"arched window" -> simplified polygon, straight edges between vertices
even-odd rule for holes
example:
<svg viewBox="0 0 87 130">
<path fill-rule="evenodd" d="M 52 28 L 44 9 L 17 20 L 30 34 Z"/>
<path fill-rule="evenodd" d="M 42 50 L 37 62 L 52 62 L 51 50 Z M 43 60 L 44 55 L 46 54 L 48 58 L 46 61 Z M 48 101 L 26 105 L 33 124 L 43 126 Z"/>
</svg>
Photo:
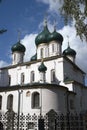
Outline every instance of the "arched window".
<svg viewBox="0 0 87 130">
<path fill-rule="evenodd" d="M 7 103 L 7 108 L 8 110 L 12 110 L 13 108 L 13 95 L 11 93 L 9 96 L 8 94 Z"/>
<path fill-rule="evenodd" d="M 0 111 L 2 108 L 2 96 L 0 94 Z"/>
<path fill-rule="evenodd" d="M 51 82 L 55 82 L 56 80 L 55 74 L 55 70 L 53 68 L 51 71 Z"/>
<path fill-rule="evenodd" d="M 40 104 L 40 94 L 38 92 L 34 92 L 32 95 L 32 108 L 39 108 Z"/>
<path fill-rule="evenodd" d="M 55 47 L 53 43 L 52 46 L 52 52 L 55 52 Z"/>
<path fill-rule="evenodd" d="M 27 91 L 26 93 L 26 97 L 30 97 L 30 91 Z"/>
<path fill-rule="evenodd" d="M 74 109 L 74 100 L 72 99 L 70 99 L 70 109 Z"/>
<path fill-rule="evenodd" d="M 14 54 L 14 58 L 13 56 L 14 62 L 16 59 L 16 54 Z"/>
<path fill-rule="evenodd" d="M 40 51 L 41 58 L 43 58 L 43 51 L 44 51 L 42 47 Z"/>
<path fill-rule="evenodd" d="M 31 82 L 34 82 L 35 80 L 35 75 L 34 71 L 31 71 Z"/>
<path fill-rule="evenodd" d="M 24 73 L 21 73 L 21 84 L 25 84 L 24 83 L 25 78 Z"/>
<path fill-rule="evenodd" d="M 9 81 L 8 82 L 10 86 L 11 84 L 11 76 L 9 75 L 8 79 Z"/>
</svg>

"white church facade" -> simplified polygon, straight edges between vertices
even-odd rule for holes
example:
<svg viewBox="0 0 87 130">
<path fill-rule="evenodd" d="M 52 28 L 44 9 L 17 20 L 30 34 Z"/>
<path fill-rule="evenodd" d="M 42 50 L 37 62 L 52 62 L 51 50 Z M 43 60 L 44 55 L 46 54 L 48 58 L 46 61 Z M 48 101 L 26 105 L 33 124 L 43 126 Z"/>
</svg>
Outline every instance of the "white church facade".
<svg viewBox="0 0 87 130">
<path fill-rule="evenodd" d="M 46 21 L 45 22 L 42 32 L 38 34 L 35 40 L 36 48 L 36 52 L 34 56 L 32 56 L 29 62 L 24 62 L 24 56 L 26 49 L 21 43 L 20 41 L 19 41 L 11 47 L 12 53 L 12 64 L 6 67 L 0 68 L 0 113 L 5 113 L 10 110 L 13 110 L 14 112 L 19 114 L 24 113 L 25 115 L 29 113 L 32 115 L 35 113 L 38 115 L 41 114 L 45 115 L 47 113 L 51 110 L 53 110 L 58 113 L 63 113 L 65 114 L 69 112 L 72 113 L 77 113 L 86 112 L 87 110 L 87 89 L 84 83 L 85 77 L 85 73 L 77 66 L 75 62 L 76 56 L 76 51 L 72 49 L 71 49 L 69 45 L 68 46 L 62 53 L 62 48 L 63 36 L 57 32 L 55 28 L 53 32 L 51 33 L 48 29 Z"/>
</svg>

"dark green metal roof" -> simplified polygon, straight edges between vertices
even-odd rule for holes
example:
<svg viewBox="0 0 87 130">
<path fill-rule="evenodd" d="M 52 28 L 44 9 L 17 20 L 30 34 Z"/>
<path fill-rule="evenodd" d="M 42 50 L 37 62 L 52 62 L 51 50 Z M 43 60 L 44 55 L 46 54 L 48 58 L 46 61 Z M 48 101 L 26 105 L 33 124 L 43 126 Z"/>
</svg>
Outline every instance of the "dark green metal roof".
<svg viewBox="0 0 87 130">
<path fill-rule="evenodd" d="M 56 30 L 54 30 L 54 32 L 51 33 L 48 37 L 48 42 L 49 42 L 54 40 L 59 41 L 62 43 L 63 41 L 63 37 L 60 33 L 56 32 Z"/>
<path fill-rule="evenodd" d="M 17 43 L 13 45 L 11 49 L 13 53 L 14 52 L 16 51 L 21 52 L 25 52 L 26 49 L 25 46 L 20 43 L 20 41 L 17 42 Z"/>
<path fill-rule="evenodd" d="M 64 56 L 68 55 L 75 56 L 76 55 L 76 51 L 70 48 L 70 46 L 68 46 L 68 48 L 63 51 L 63 55 L 66 55 Z"/>
<path fill-rule="evenodd" d="M 30 61 L 36 61 L 37 59 L 37 52 L 35 55 L 31 57 Z"/>
<path fill-rule="evenodd" d="M 49 43 L 51 41 L 55 40 L 60 42 L 61 44 L 63 41 L 63 37 L 60 33 L 56 32 L 56 30 L 53 31 L 55 32 L 50 33 L 48 29 L 47 25 L 45 25 L 43 31 L 39 34 L 37 36 L 35 40 L 35 42 L 36 46 L 37 46 L 42 43 Z"/>
<path fill-rule="evenodd" d="M 42 43 L 47 43 L 48 41 L 48 39 L 47 39 L 50 34 L 49 30 L 48 29 L 47 25 L 45 26 L 44 27 L 44 28 L 42 32 L 38 35 L 37 36 L 35 40 L 35 42 L 36 46 L 37 46 Z"/>
<path fill-rule="evenodd" d="M 44 72 L 48 69 L 47 68 L 44 64 L 43 61 L 40 66 L 39 65 L 38 69 L 40 72 Z"/>
</svg>

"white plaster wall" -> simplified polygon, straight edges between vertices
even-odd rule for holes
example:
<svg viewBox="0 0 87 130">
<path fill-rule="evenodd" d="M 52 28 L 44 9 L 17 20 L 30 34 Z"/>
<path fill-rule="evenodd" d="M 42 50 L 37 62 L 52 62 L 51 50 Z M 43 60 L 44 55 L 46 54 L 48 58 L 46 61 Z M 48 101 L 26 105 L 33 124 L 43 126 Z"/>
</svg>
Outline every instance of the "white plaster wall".
<svg viewBox="0 0 87 130">
<path fill-rule="evenodd" d="M 25 53 L 18 52 L 14 52 L 12 55 L 12 61 L 13 59 L 12 63 L 14 65 L 15 64 L 22 63 L 23 62 L 24 54 Z M 14 58 L 15 56 L 15 60 Z"/>
<path fill-rule="evenodd" d="M 79 82 L 83 84 L 84 84 L 83 75 L 83 73 L 79 70 L 75 68 L 72 64 L 65 60 L 64 61 L 64 66 L 63 64 L 64 68 L 64 76 L 67 77 L 65 76 L 69 77 L 70 80 L 74 80 Z"/>
<path fill-rule="evenodd" d="M 46 114 L 49 110 L 54 109 L 56 112 L 61 113 L 65 113 L 66 112 L 65 101 L 65 93 L 67 92 L 61 89 L 54 88 L 50 89 L 51 88 L 47 89 L 42 89 L 42 110 L 43 114 Z"/>
<path fill-rule="evenodd" d="M 75 101 L 75 108 L 77 113 L 79 113 L 83 111 L 83 99 L 84 95 L 83 91 L 83 87 L 79 85 L 75 84 L 73 85 L 74 89 L 75 94 L 76 92 Z"/>
<path fill-rule="evenodd" d="M 68 83 L 63 85 L 67 87 L 69 91 L 74 91 L 73 88 L 73 84 L 72 83 Z"/>
<path fill-rule="evenodd" d="M 87 113 L 87 87 L 86 87 L 81 90 L 83 91 L 82 98 L 82 112 L 86 111 Z"/>
<path fill-rule="evenodd" d="M 39 82 L 40 80 L 40 74 L 38 70 L 38 68 L 41 64 L 41 62 L 36 62 L 38 63 L 35 63 L 27 65 L 22 66 L 18 66 L 14 68 L 9 68 L 11 69 L 6 70 L 5 74 L 3 69 L 2 73 L 3 72 L 2 74 L 1 72 L 1 78 L 2 76 L 1 80 L 1 82 L 2 80 L 1 85 L 6 86 L 8 85 L 9 75 L 11 76 L 11 84 L 10 84 L 11 86 L 21 84 L 21 73 L 24 73 L 25 77 L 25 79 L 24 83 L 26 84 L 31 82 L 31 76 L 30 78 L 31 74 L 31 71 L 34 71 L 35 73 L 35 81 L 33 82 Z M 56 59 L 48 61 L 44 61 L 45 66 L 47 67 L 46 76 L 46 82 L 51 83 L 51 70 L 54 69 L 55 69 L 56 81 L 57 85 L 59 82 L 63 82 L 63 58 L 59 58 L 57 59 Z M 2 79 L 3 77 L 3 81 Z"/>
<path fill-rule="evenodd" d="M 37 48 L 37 59 L 41 59 L 41 48 L 43 48 L 43 58 L 45 58 L 49 56 L 49 48 L 47 44 L 45 43 L 40 44 Z"/>
<path fill-rule="evenodd" d="M 0 71 L 0 86 L 3 87 L 8 85 L 9 84 L 8 81 L 9 80 L 8 75 L 8 69 L 4 69 Z"/>
<path fill-rule="evenodd" d="M 56 41 L 51 41 L 49 44 L 49 56 L 51 57 L 52 56 L 61 55 L 61 44 Z M 52 44 L 54 44 L 54 53 L 52 50 Z"/>
<path fill-rule="evenodd" d="M 75 63 L 75 57 L 68 55 L 67 56 L 71 61 Z"/>
<path fill-rule="evenodd" d="M 62 113 L 60 112 L 64 113 L 66 112 L 65 103 L 65 94 L 67 89 L 58 88 L 56 87 L 57 88 L 51 87 L 53 88 L 44 88 L 30 89 L 22 90 L 21 93 L 21 97 L 20 101 L 21 99 L 20 109 L 20 113 L 22 113 L 22 112 L 26 114 L 29 113 L 32 115 L 32 114 L 37 113 L 35 114 L 40 114 L 40 112 L 43 114 L 45 114 L 52 109 L 53 109 L 57 112 Z M 1 110 L 4 114 L 7 110 L 7 98 L 9 94 L 12 94 L 13 96 L 13 110 L 14 112 L 18 112 L 18 90 L 16 90 L 14 91 L 4 92 L 0 93 L 1 96 L 2 94 L 2 110 Z M 31 99 L 33 91 L 34 92 L 39 92 L 40 94 L 40 108 L 36 109 L 32 109 L 31 103 L 32 105 L 32 99 Z M 27 91 L 30 91 L 30 96 L 27 97 L 26 94 Z"/>
<path fill-rule="evenodd" d="M 62 57 L 60 58 L 55 59 L 48 61 L 44 61 L 45 66 L 47 67 L 46 76 L 46 82 L 51 83 L 51 70 L 54 69 L 55 69 L 56 81 L 57 85 L 59 82 L 61 85 L 65 85 L 67 88 L 67 86 L 68 85 L 64 84 L 64 75 L 65 77 L 67 76 L 72 80 L 79 81 L 77 82 L 84 83 L 83 78 L 83 74 L 78 70 L 74 68 L 74 66 L 67 61 L 63 59 L 65 58 Z M 39 65 L 40 67 L 41 62 L 37 62 L 37 63 L 30 64 L 22 66 L 18 65 L 20 66 L 17 66 L 14 68 L 5 69 L 1 70 L 0 77 L 0 86 L 8 86 L 9 80 L 8 76 L 10 75 L 11 77 L 11 84 L 10 84 L 11 86 L 21 84 L 21 73 L 24 73 L 25 77 L 25 79 L 24 83 L 26 84 L 31 82 L 31 77 L 30 79 L 31 73 L 31 71 L 34 71 L 35 73 L 35 81 L 33 82 L 39 82 L 40 80 L 40 74 L 38 70 Z"/>
<path fill-rule="evenodd" d="M 7 98 L 9 94 L 12 94 L 13 96 L 13 111 L 17 112 L 18 110 L 18 91 L 10 91 L 8 92 L 4 92 L 0 93 L 0 94 L 2 97 L 2 110 L 1 110 L 4 114 L 7 110 Z"/>
</svg>

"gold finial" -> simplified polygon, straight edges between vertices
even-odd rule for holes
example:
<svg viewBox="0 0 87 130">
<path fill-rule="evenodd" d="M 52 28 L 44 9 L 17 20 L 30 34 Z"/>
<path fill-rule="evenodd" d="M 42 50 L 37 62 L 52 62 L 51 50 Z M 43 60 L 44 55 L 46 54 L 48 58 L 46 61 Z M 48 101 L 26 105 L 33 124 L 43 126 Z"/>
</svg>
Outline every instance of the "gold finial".
<svg viewBox="0 0 87 130">
<path fill-rule="evenodd" d="M 70 46 L 69 43 L 69 36 L 67 34 L 68 44 L 68 48 Z"/>
<path fill-rule="evenodd" d="M 18 34 L 18 41 L 20 41 L 21 31 L 19 30 L 17 30 Z"/>
</svg>

